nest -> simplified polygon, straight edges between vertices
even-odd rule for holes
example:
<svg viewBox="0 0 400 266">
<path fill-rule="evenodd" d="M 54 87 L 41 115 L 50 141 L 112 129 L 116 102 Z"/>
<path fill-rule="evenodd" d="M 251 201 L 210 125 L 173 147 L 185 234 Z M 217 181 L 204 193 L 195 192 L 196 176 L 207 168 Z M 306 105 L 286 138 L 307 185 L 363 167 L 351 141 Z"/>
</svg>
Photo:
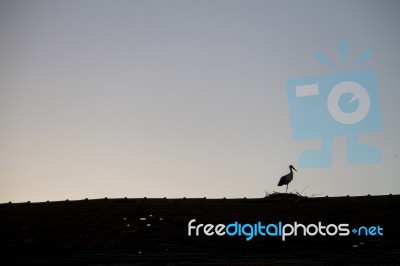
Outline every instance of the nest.
<svg viewBox="0 0 400 266">
<path fill-rule="evenodd" d="M 265 191 L 266 195 L 265 194 L 265 198 L 307 198 L 307 196 L 305 196 L 296 191 L 294 192 L 286 193 L 282 193 L 274 191 L 272 193 L 270 192 Z"/>
</svg>

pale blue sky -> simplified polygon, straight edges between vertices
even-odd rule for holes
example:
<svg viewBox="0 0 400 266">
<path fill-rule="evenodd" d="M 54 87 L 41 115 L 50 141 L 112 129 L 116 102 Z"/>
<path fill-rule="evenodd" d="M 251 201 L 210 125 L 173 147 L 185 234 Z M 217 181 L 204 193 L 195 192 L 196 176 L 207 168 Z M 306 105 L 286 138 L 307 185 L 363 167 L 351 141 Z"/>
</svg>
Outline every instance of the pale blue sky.
<svg viewBox="0 0 400 266">
<path fill-rule="evenodd" d="M 362 135 L 361 141 L 378 147 L 382 153 L 382 162 L 378 164 L 347 164 L 345 156 L 345 137 L 334 138 L 334 161 L 331 169 L 299 169 L 289 188 L 311 194 L 335 195 L 394 194 L 400 192 L 399 135 L 400 63 L 400 3 L 396 1 L 91 1 L 0 1 L 0 201 L 34 201 L 110 197 L 264 197 L 264 191 L 285 191 L 276 186 L 280 177 L 288 172 L 288 164 L 298 165 L 297 158 L 302 151 L 319 145 L 318 141 L 297 142 L 292 139 L 285 81 L 290 78 L 372 68 L 376 70 L 383 131 Z M 374 55 L 357 68 L 331 69 L 314 59 L 318 50 L 336 62 L 340 61 L 338 41 L 343 38 L 349 40 L 348 59 L 353 62 L 364 50 L 371 49 Z"/>
</svg>

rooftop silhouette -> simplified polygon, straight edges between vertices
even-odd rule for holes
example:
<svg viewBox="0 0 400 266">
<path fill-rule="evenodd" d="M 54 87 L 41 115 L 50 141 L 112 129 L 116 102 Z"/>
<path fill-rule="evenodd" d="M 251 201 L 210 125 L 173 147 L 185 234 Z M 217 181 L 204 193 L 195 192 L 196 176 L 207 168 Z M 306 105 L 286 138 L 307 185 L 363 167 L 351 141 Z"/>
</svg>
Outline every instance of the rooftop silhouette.
<svg viewBox="0 0 400 266">
<path fill-rule="evenodd" d="M 31 203 L 10 203 L 0 204 L 0 256 L 1 260 L 13 265 L 65 265 L 105 263 L 123 265 L 140 263 L 201 264 L 236 263 L 240 264 L 254 263 L 273 264 L 279 262 L 304 264 L 305 263 L 324 263 L 329 264 L 350 263 L 354 264 L 373 263 L 400 263 L 400 195 L 388 195 L 384 196 L 332 197 L 309 198 L 305 197 L 270 197 L 259 199 L 217 199 L 195 198 L 168 199 L 164 198 L 116 199 L 102 198 L 104 199 Z M 284 221 L 288 223 L 299 222 L 306 224 L 321 222 L 325 224 L 336 223 L 348 223 L 352 226 L 371 225 L 379 225 L 384 228 L 384 236 L 363 237 L 351 234 L 347 237 L 298 236 L 288 238 L 285 242 L 278 238 L 256 237 L 247 242 L 244 237 L 188 236 L 188 222 L 192 219 L 196 219 L 198 223 L 226 224 L 236 221 L 247 223 Z"/>
</svg>

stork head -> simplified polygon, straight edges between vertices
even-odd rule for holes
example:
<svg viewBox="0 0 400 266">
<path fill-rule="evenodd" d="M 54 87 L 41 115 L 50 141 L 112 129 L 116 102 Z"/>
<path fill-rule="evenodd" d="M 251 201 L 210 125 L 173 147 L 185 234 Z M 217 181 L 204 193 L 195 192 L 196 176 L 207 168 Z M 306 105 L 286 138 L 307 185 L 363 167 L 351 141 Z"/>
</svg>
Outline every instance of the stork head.
<svg viewBox="0 0 400 266">
<path fill-rule="evenodd" d="M 290 169 L 292 169 L 296 171 L 297 173 L 297 170 L 292 166 L 294 165 L 290 165 L 289 168 Z"/>
</svg>

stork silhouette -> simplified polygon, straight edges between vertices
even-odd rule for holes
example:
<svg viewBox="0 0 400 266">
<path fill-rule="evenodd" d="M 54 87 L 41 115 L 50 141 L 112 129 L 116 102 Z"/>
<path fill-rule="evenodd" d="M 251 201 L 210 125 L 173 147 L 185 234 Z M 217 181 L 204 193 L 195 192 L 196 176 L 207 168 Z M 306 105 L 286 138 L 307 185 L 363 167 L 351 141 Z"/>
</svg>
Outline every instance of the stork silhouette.
<svg viewBox="0 0 400 266">
<path fill-rule="evenodd" d="M 293 174 L 292 169 L 296 171 L 297 173 L 297 171 L 291 164 L 289 167 L 290 171 L 290 173 L 281 177 L 279 182 L 278 185 L 279 186 L 285 185 L 287 186 L 286 189 L 286 194 L 287 192 L 289 183 L 293 180 Z"/>
</svg>

